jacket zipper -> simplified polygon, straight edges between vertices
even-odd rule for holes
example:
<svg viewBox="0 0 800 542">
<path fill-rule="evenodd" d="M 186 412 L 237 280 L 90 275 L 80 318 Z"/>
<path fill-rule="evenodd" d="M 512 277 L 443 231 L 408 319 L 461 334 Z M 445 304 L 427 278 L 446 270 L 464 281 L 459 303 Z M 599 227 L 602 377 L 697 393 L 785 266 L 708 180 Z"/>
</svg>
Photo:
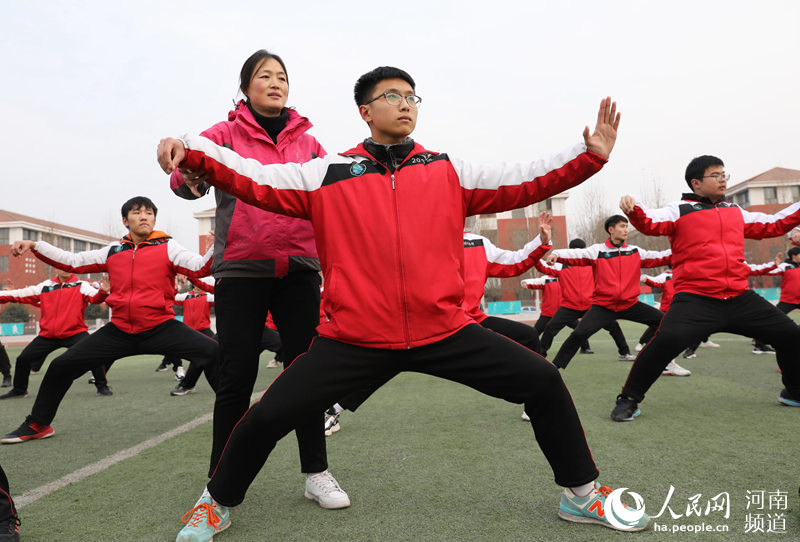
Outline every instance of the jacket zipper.
<svg viewBox="0 0 800 542">
<path fill-rule="evenodd" d="M 410 340 L 410 335 L 408 317 L 408 306 L 406 297 L 405 280 L 401 247 L 400 229 L 399 212 L 396 191 L 395 174 L 391 172 L 391 179 L 397 236 L 397 253 L 400 270 L 400 281 L 403 312 L 404 333 L 406 341 L 407 349 L 411 349 Z"/>
<path fill-rule="evenodd" d="M 725 279 L 726 286 L 725 287 L 726 291 L 725 294 L 728 294 L 730 291 L 730 269 L 728 257 L 728 253 L 725 247 L 724 241 L 721 245 L 725 253 L 725 260 L 726 264 Z M 720 224 L 720 239 L 723 239 L 724 232 L 724 228 L 721 214 L 718 207 L 715 203 L 714 207 L 718 217 Z M 727 299 L 730 295 L 723 295 L 723 299 Z"/>
</svg>

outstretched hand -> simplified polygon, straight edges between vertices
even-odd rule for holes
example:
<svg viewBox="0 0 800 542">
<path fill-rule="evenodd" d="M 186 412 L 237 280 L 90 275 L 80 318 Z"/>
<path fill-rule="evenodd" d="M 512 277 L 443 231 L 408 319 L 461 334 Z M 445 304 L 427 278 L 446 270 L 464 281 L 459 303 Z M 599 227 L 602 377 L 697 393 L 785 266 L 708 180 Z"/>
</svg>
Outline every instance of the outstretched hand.
<svg viewBox="0 0 800 542">
<path fill-rule="evenodd" d="M 591 134 L 588 125 L 584 128 L 583 136 L 587 149 L 604 158 L 608 159 L 617 137 L 617 132 L 620 121 L 621 114 L 616 112 L 616 102 L 613 102 L 610 97 L 606 97 L 601 101 L 597 117 L 597 122 L 594 130 Z"/>
<path fill-rule="evenodd" d="M 35 241 L 27 240 L 22 241 L 15 241 L 12 246 L 11 251 L 12 255 L 19 256 L 32 249 L 35 247 L 36 243 Z"/>
<path fill-rule="evenodd" d="M 552 216 L 546 212 L 542 212 L 539 216 L 539 222 L 540 240 L 543 245 L 548 244 L 551 239 L 551 234 Z"/>
<path fill-rule="evenodd" d="M 775 257 L 774 260 L 774 261 L 777 267 L 779 265 L 782 263 L 783 259 L 784 258 L 782 253 L 780 252 L 778 252 Z"/>
<path fill-rule="evenodd" d="M 556 263 L 558 259 L 558 257 L 555 253 L 551 253 L 547 255 L 546 260 L 545 260 L 548 265 L 552 265 Z"/>
<path fill-rule="evenodd" d="M 185 149 L 183 144 L 180 140 L 173 138 L 163 138 L 160 142 L 157 148 L 157 158 L 159 165 L 166 174 L 171 174 L 183 160 L 185 156 Z"/>
<path fill-rule="evenodd" d="M 620 209 L 626 214 L 629 214 L 635 207 L 636 202 L 634 196 L 626 195 L 621 198 L 619 205 Z"/>
</svg>

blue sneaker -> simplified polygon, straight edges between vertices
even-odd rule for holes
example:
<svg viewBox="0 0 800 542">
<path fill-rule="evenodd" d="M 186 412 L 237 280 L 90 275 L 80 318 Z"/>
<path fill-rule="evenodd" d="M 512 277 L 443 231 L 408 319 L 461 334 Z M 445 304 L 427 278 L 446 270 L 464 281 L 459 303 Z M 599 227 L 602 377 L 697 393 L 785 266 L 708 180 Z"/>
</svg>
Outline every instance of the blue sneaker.
<svg viewBox="0 0 800 542">
<path fill-rule="evenodd" d="M 647 527 L 650 519 L 644 512 L 644 507 L 639 495 L 633 494 L 638 503 L 636 509 L 622 503 L 619 498 L 626 487 L 613 491 L 608 487 L 595 483 L 595 487 L 587 496 L 583 497 L 576 496 L 569 488 L 563 488 L 558 514 L 561 519 L 578 523 L 593 523 L 617 530 L 624 531 L 641 531 Z"/>
<path fill-rule="evenodd" d="M 800 398 L 793 396 L 785 387 L 780 393 L 778 400 L 781 403 L 788 406 L 800 407 Z"/>
<path fill-rule="evenodd" d="M 179 533 L 175 542 L 213 542 L 213 536 L 229 527 L 231 523 L 229 509 L 213 501 L 210 497 L 204 497 L 199 500 L 197 505 L 183 516 L 182 522 L 187 524 Z"/>
</svg>

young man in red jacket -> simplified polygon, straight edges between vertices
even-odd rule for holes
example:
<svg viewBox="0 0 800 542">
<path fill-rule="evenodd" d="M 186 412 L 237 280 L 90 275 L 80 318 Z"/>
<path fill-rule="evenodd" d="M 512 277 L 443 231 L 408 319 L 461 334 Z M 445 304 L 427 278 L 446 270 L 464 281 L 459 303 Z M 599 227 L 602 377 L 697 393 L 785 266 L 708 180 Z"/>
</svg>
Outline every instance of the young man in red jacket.
<svg viewBox="0 0 800 542">
<path fill-rule="evenodd" d="M 570 266 L 559 263 L 550 266 L 539 260 L 535 264 L 537 270 L 545 274 L 559 279 L 562 295 L 559 307 L 544 327 L 541 338 L 541 354 L 546 357 L 554 338 L 566 326 L 575 329 L 579 321 L 591 307 L 591 301 L 595 286 L 594 271 L 588 266 Z M 634 359 L 619 324 L 615 320 L 602 327 L 611 334 L 618 351 L 618 359 L 625 361 Z M 569 249 L 582 249 L 586 247 L 585 240 L 576 237 L 569 242 Z M 587 337 L 580 346 L 581 354 L 593 354 Z"/>
<path fill-rule="evenodd" d="M 29 376 L 32 370 L 38 371 L 49 354 L 60 348 L 69 348 L 90 335 L 84 318 L 86 308 L 89 303 L 102 304 L 108 295 L 108 286 L 104 285 L 100 290 L 79 279 L 71 272 L 58 269 L 56 278 L 22 289 L 0 291 L 0 303 L 13 302 L 36 304 L 41 307 L 40 332 L 22 351 L 15 361 L 14 382 L 13 389 L 0 397 L 0 399 L 21 398 L 28 396 Z M 98 395 L 114 395 L 107 384 L 105 373 L 107 367 L 101 366 L 91 369 Z"/>
<path fill-rule="evenodd" d="M 642 514 L 633 522 L 615 525 L 602 510 L 609 489 L 594 482 L 597 473 L 573 402 L 557 370 L 539 355 L 473 322 L 464 308 L 464 252 L 461 232 L 466 216 L 527 206 L 583 182 L 602 167 L 614 144 L 619 118 L 609 98 L 602 101 L 595 132 L 584 129 L 584 142 L 550 159 L 492 167 L 468 163 L 449 155 L 430 152 L 409 138 L 415 126 L 420 102 L 412 77 L 398 68 L 380 67 L 360 77 L 354 89 L 360 117 L 368 124 L 372 137 L 347 152 L 299 164 L 260 165 L 198 136 L 187 136 L 184 141 L 166 138 L 158 146 L 159 163 L 168 174 L 178 167 L 206 171 L 210 183 L 264 210 L 311 219 L 325 280 L 325 311 L 330 320 L 318 327 L 319 337 L 281 373 L 258 403 L 251 407 L 233 430 L 217 467 L 177 541 L 207 541 L 231 523 L 228 507 L 238 505 L 274 447 L 303 417 L 323 410 L 352 391 L 396 371 L 417 371 L 463 383 L 487 394 L 526 405 L 540 445 L 564 491 L 558 516 L 572 521 L 600 523 L 625 530 L 642 530 L 649 519 Z"/>
<path fill-rule="evenodd" d="M 574 356 L 583 340 L 587 339 L 612 321 L 619 319 L 629 320 L 651 326 L 657 326 L 663 314 L 657 309 L 638 300 L 640 271 L 641 267 L 656 267 L 666 265 L 670 262 L 670 251 L 649 251 L 625 243 L 628 233 L 628 220 L 619 214 L 605 220 L 604 228 L 610 237 L 605 241 L 584 249 L 562 249 L 553 251 L 546 260 L 551 265 L 558 261 L 564 264 L 576 266 L 592 266 L 595 284 L 591 307 L 579 324 L 562 345 L 552 362 L 557 367 L 564 369 Z"/>
<path fill-rule="evenodd" d="M 749 212 L 724 200 L 728 178 L 721 159 L 706 155 L 693 159 L 686 168 L 685 180 L 692 192 L 684 194 L 680 200 L 660 209 L 649 209 L 633 196 L 623 196 L 620 205 L 638 231 L 646 235 L 669 236 L 673 252 L 672 259 L 675 294 L 669 310 L 653 338 L 640 352 L 618 397 L 611 416 L 614 421 L 629 421 L 641 413 L 638 406 L 665 366 L 688 344 L 692 344 L 713 333 L 724 331 L 761 338 L 774 346 L 784 385 L 778 399 L 783 405 L 800 406 L 800 328 L 785 314 L 748 287 L 749 267 L 744 260 L 744 239 L 774 237 L 788 232 L 800 222 L 800 203 L 796 203 L 773 215 Z"/>
<path fill-rule="evenodd" d="M 217 342 L 175 320 L 172 305 L 176 273 L 199 277 L 207 275 L 210 268 L 211 253 L 201 256 L 191 253 L 163 232 L 154 231 L 157 208 L 149 198 L 140 196 L 128 200 L 122 207 L 122 222 L 130 231 L 122 240 L 102 249 L 75 253 L 64 251 L 45 242 L 23 241 L 13 243 L 12 252 L 16 257 L 30 250 L 40 259 L 58 268 L 78 273 L 107 272 L 110 284 L 110 294 L 105 301 L 113 311 L 110 322 L 51 362 L 44 377 L 31 412 L 19 428 L 0 439 L 3 445 L 50 437 L 54 432 L 50 425 L 63 398 L 74 380 L 89 370 L 123 357 L 142 354 L 165 354 L 178 356 L 213 368 L 218 352 Z M 206 370 L 206 376 L 214 389 L 213 371 Z"/>
</svg>

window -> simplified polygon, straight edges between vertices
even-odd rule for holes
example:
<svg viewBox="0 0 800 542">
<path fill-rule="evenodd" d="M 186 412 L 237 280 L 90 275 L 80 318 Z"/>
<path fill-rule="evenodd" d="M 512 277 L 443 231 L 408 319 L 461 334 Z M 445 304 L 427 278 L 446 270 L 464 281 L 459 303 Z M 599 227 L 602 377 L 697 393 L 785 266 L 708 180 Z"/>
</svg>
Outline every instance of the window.
<svg viewBox="0 0 800 542">
<path fill-rule="evenodd" d="M 39 239 L 39 234 L 40 232 L 34 230 L 26 229 L 28 228 L 23 228 L 23 240 L 27 240 L 38 241 Z"/>
<path fill-rule="evenodd" d="M 74 240 L 74 251 L 79 252 L 88 250 L 87 249 L 87 245 L 86 241 Z"/>
<path fill-rule="evenodd" d="M 763 189 L 764 193 L 764 200 L 765 204 L 778 204 L 777 193 L 777 187 L 766 187 Z"/>
<path fill-rule="evenodd" d="M 96 243 L 90 243 L 90 250 L 97 250 L 103 247 L 100 245 Z"/>
<path fill-rule="evenodd" d="M 749 194 L 747 190 L 738 193 L 734 195 L 734 202 L 742 208 L 746 208 L 750 206 L 749 199 Z"/>
<path fill-rule="evenodd" d="M 8 272 L 9 270 L 9 256 L 0 256 L 0 272 Z"/>
<path fill-rule="evenodd" d="M 71 250 L 71 239 L 67 237 L 66 237 L 61 236 L 57 237 L 57 246 L 62 249 L 67 251 Z"/>
<path fill-rule="evenodd" d="M 791 186 L 791 197 L 792 203 L 800 201 L 800 186 L 796 185 L 795 186 Z"/>
<path fill-rule="evenodd" d="M 9 244 L 9 229 L 7 228 L 0 228 L 0 245 L 5 245 Z"/>
</svg>

